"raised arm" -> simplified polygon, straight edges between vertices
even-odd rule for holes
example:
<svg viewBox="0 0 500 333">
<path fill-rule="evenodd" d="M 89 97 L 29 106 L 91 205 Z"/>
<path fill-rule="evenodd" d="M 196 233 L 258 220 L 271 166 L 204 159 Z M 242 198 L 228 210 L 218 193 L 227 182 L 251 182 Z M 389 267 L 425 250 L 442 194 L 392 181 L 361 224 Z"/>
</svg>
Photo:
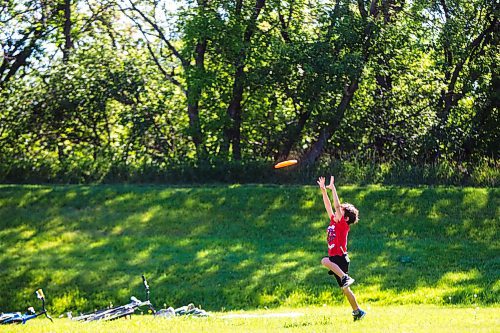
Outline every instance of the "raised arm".
<svg viewBox="0 0 500 333">
<path fill-rule="evenodd" d="M 330 219 L 334 214 L 331 203 L 326 190 L 325 183 L 325 178 L 320 176 L 317 182 L 321 190 L 324 204 L 324 205 Z"/>
<path fill-rule="evenodd" d="M 339 199 L 337 193 L 334 183 L 334 178 L 335 177 L 331 176 L 330 183 L 326 188 L 328 188 L 332 190 L 333 201 L 335 209 L 335 221 L 340 221 L 341 218 L 343 214 Z"/>
</svg>

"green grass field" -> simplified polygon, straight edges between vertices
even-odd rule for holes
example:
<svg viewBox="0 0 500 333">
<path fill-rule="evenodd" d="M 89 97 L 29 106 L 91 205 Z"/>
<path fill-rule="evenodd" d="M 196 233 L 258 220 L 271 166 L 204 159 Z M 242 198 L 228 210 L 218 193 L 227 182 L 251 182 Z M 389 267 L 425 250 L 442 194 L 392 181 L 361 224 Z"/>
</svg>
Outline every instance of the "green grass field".
<svg viewBox="0 0 500 333">
<path fill-rule="evenodd" d="M 75 323 L 67 319 L 56 319 L 53 324 L 43 318 L 30 321 L 24 326 L 5 326 L 1 328 L 2 332 L 47 333 L 57 332 L 72 333 L 103 332 L 123 333 L 148 332 L 216 332 L 220 333 L 243 332 L 298 332 L 302 333 L 315 332 L 433 332 L 445 333 L 468 332 L 498 332 L 500 321 L 498 317 L 498 308 L 492 307 L 459 307 L 423 305 L 374 306 L 368 307 L 369 315 L 361 321 L 355 322 L 345 314 L 345 307 L 311 307 L 303 308 L 264 310 L 246 312 L 224 313 L 214 313 L 208 318 L 180 317 L 168 319 L 137 315 L 131 318 L 108 322 Z"/>
<path fill-rule="evenodd" d="M 325 230 L 328 222 L 319 191 L 316 186 L 270 186 L 266 185 L 183 187 L 115 185 L 83 186 L 35 186 L 1 185 L 0 193 L 0 311 L 20 310 L 31 304 L 37 306 L 33 291 L 42 286 L 47 297 L 49 311 L 56 316 L 67 311 L 86 311 L 112 304 L 126 303 L 131 295 L 143 298 L 140 275 L 145 273 L 151 287 L 152 301 L 157 307 L 185 305 L 192 302 L 214 313 L 239 310 L 255 311 L 266 308 L 277 312 L 290 307 L 306 314 L 300 318 L 244 319 L 224 320 L 217 318 L 172 321 L 174 330 L 221 331 L 263 331 L 283 328 L 299 331 L 321 331 L 336 327 L 362 331 L 367 323 L 352 325 L 347 302 L 319 262 L 326 253 Z M 354 203 L 360 210 L 360 223 L 350 229 L 351 275 L 357 280 L 352 288 L 362 306 L 374 308 L 369 319 L 381 330 L 416 331 L 434 324 L 453 332 L 453 325 L 474 325 L 485 322 L 485 332 L 499 324 L 493 313 L 498 313 L 500 296 L 500 266 L 499 245 L 500 189 L 494 188 L 338 186 L 341 200 Z M 161 325 L 147 317 L 101 325 L 104 331 L 127 331 L 126 326 L 147 326 L 156 331 Z M 68 324 L 77 332 L 85 330 L 77 324 L 59 320 L 56 325 L 63 332 Z M 52 331 L 42 319 L 27 324 L 38 327 L 37 332 Z M 393 320 L 399 316 L 405 320 Z"/>
</svg>

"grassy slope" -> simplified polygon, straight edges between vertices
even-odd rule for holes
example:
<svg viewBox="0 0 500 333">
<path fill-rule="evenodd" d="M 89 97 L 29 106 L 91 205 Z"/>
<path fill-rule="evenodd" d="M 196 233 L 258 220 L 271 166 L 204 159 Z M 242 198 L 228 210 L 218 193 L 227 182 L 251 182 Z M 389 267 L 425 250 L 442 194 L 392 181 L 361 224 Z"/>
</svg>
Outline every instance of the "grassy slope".
<svg viewBox="0 0 500 333">
<path fill-rule="evenodd" d="M 270 306 L 299 306 L 309 304 L 334 304 L 343 298 L 319 263 L 326 250 L 325 240 L 326 216 L 318 189 L 311 186 L 220 186 L 192 188 L 151 186 L 0 186 L 0 311 L 19 309 L 33 302 L 33 289 L 44 287 L 52 312 L 59 313 L 69 310 L 87 310 L 109 304 L 126 302 L 131 294 L 142 297 L 140 274 L 145 273 L 149 277 L 153 303 L 160 307 L 164 304 L 178 306 L 193 302 L 209 310 L 248 308 Z M 493 304 L 499 302 L 500 277 L 499 243 L 500 189 L 410 187 L 339 187 L 341 200 L 353 202 L 361 211 L 361 222 L 351 228 L 349 248 L 352 261 L 352 274 L 357 281 L 353 288 L 361 304 L 391 304 L 414 303 Z"/>
</svg>

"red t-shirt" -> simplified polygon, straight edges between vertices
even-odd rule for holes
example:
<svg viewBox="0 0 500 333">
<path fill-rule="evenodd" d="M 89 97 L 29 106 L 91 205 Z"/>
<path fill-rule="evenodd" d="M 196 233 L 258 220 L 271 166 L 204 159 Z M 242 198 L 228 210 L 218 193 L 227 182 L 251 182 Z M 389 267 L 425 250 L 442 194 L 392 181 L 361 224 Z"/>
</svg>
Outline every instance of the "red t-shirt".
<svg viewBox="0 0 500 333">
<path fill-rule="evenodd" d="M 350 228 L 342 215 L 341 220 L 337 222 L 334 220 L 335 216 L 333 215 L 330 219 L 330 223 L 327 229 L 327 233 L 328 253 L 329 256 L 341 256 L 347 252 L 347 239 Z"/>
</svg>

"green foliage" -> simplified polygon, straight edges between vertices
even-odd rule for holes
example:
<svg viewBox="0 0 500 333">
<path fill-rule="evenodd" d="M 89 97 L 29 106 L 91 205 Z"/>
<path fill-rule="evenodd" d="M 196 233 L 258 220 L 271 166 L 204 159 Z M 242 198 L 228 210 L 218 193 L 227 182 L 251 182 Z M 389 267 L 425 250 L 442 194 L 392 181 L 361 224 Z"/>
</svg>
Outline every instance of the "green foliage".
<svg viewBox="0 0 500 333">
<path fill-rule="evenodd" d="M 200 187 L 118 186 L 0 186 L 0 264 L 2 268 L 0 308 L 23 308 L 33 291 L 41 286 L 45 289 L 52 312 L 81 311 L 126 302 L 131 295 L 142 297 L 140 274 L 145 273 L 151 285 L 153 303 L 182 305 L 193 302 L 210 310 L 315 305 L 341 301 L 344 297 L 319 263 L 326 250 L 323 238 L 327 221 L 320 195 L 316 186 L 220 186 Z M 352 227 L 349 246 L 352 263 L 352 274 L 357 280 L 354 289 L 361 304 L 498 304 L 498 266 L 497 255 L 499 189 L 356 186 L 339 186 L 340 200 L 354 203 L 360 210 L 360 223 Z"/>
<path fill-rule="evenodd" d="M 113 0 L 72 1 L 69 35 L 65 33 L 66 23 L 64 11 L 51 2 L 38 7 L 33 1 L 5 2 L 0 7 L 1 40 L 5 40 L 0 67 L 0 180 L 6 182 L 48 182 L 151 181 L 274 182 L 277 177 L 267 165 L 288 158 L 304 159 L 307 170 L 283 178 L 304 183 L 310 171 L 331 166 L 351 182 L 462 184 L 497 186 L 498 144 L 498 21 L 495 4 L 481 0 L 401 3 L 396 1 L 373 2 L 373 9 L 364 1 L 339 1 L 326 4 L 319 1 L 267 1 L 256 22 L 251 21 L 255 11 L 255 2 L 180 1 L 174 12 L 166 12 L 168 1 L 137 0 L 123 5 Z M 240 67 L 243 92 L 240 125 L 241 160 L 233 156 L 228 130 L 235 121 L 227 112 L 234 95 L 235 73 Z M 319 160 L 311 161 L 305 157 L 321 142 Z M 67 49 L 68 37 L 73 46 Z"/>
<path fill-rule="evenodd" d="M 215 159 L 202 163 L 172 161 L 165 163 L 146 162 L 131 164 L 119 161 L 111 163 L 103 158 L 94 161 L 84 160 L 74 160 L 69 163 L 62 164 L 55 158 L 44 158 L 31 165 L 24 160 L 0 164 L 0 183 L 17 183 L 38 184 L 42 183 L 75 184 L 122 183 L 149 184 L 213 184 L 220 183 L 231 184 L 235 183 L 246 184 L 309 184 L 317 174 L 335 174 L 349 184 L 424 185 L 434 185 L 479 186 L 497 187 L 500 179 L 498 162 L 486 158 L 478 163 L 466 163 L 444 162 L 431 164 L 417 165 L 402 161 L 379 163 L 366 162 L 361 158 L 353 158 L 341 161 L 324 159 L 316 167 L 301 167 L 300 165 L 276 170 L 269 161 L 228 161 Z"/>
</svg>

